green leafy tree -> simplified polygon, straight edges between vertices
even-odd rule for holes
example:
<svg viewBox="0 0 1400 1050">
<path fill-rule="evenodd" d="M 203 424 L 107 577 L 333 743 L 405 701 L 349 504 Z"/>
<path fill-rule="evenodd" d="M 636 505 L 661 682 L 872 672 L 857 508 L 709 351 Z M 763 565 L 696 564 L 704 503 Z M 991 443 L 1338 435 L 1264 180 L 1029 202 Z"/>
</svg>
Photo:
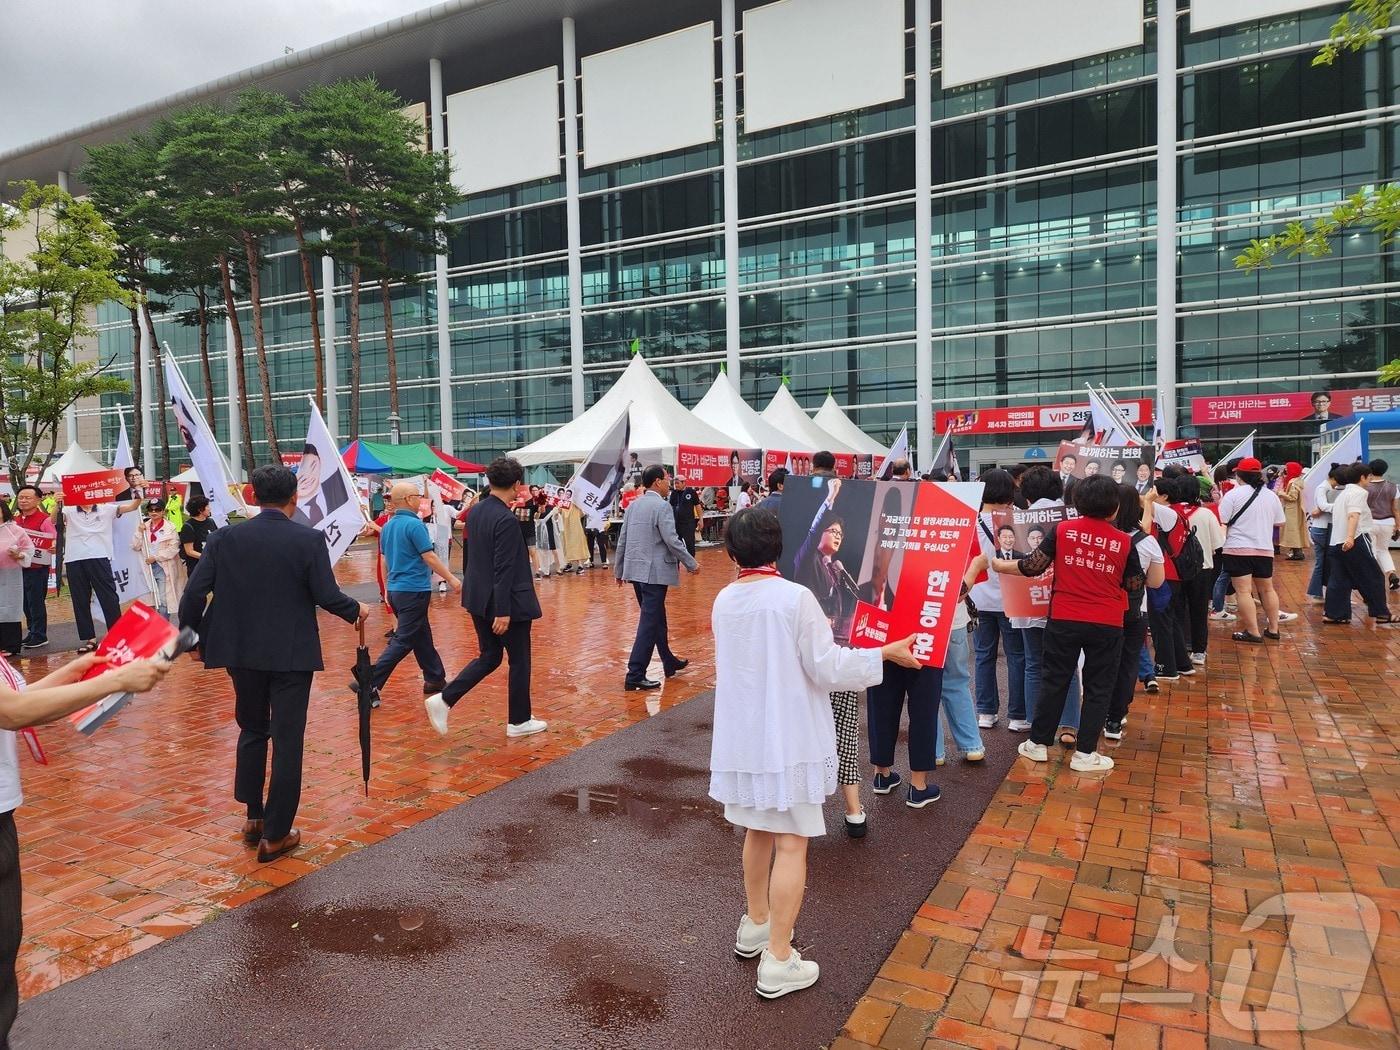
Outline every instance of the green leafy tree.
<svg viewBox="0 0 1400 1050">
<path fill-rule="evenodd" d="M 18 487 L 35 461 L 47 462 L 55 452 L 59 428 L 68 409 L 80 399 L 129 391 L 127 382 L 105 373 L 107 365 L 72 360 L 76 342 L 95 335 L 91 320 L 98 305 L 111 301 L 130 307 L 134 297 L 118 280 L 120 245 L 114 232 L 91 202 L 79 201 L 57 187 L 24 182 L 14 208 L 0 210 L 0 249 L 9 235 L 27 248 L 0 254 L 0 438 L 4 441 L 11 483 Z"/>
<path fill-rule="evenodd" d="M 1278 258 L 1323 257 L 1332 254 L 1332 241 L 1347 229 L 1364 228 L 1375 234 L 1382 249 L 1392 245 L 1400 228 L 1400 185 L 1393 183 L 1359 191 L 1337 205 L 1328 213 L 1309 222 L 1295 221 L 1271 236 L 1253 240 L 1234 262 L 1238 268 L 1249 270 L 1270 266 Z M 1400 0 L 1353 0 L 1350 9 L 1333 24 L 1331 38 L 1313 59 L 1313 66 L 1331 65 L 1343 51 L 1359 51 L 1376 42 L 1400 9 Z M 1400 358 L 1380 366 L 1379 375 L 1381 383 L 1400 383 Z"/>
</svg>

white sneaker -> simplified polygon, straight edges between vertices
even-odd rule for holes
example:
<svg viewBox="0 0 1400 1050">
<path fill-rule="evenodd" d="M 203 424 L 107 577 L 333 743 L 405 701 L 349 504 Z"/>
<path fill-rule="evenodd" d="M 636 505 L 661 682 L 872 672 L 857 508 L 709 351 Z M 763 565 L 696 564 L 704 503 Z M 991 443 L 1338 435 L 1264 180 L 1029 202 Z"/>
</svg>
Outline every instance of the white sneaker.
<svg viewBox="0 0 1400 1050">
<path fill-rule="evenodd" d="M 1013 719 L 1008 722 L 1008 730 L 1015 732 L 1029 732 L 1032 726 L 1030 721 L 1023 719 Z"/>
<path fill-rule="evenodd" d="M 777 960 L 766 949 L 762 951 L 757 971 L 756 994 L 767 999 L 776 999 L 789 993 L 807 988 L 817 982 L 820 972 L 819 966 L 815 962 L 803 960 L 796 948 L 791 948 L 787 960 Z"/>
<path fill-rule="evenodd" d="M 507 737 L 521 737 L 538 733 L 547 729 L 547 722 L 533 718 L 518 724 L 507 724 Z"/>
<path fill-rule="evenodd" d="M 997 717 L 995 714 L 978 714 L 978 727 L 984 729 L 991 728 L 996 725 Z"/>
<path fill-rule="evenodd" d="M 1114 765 L 1113 759 L 1096 752 L 1086 753 L 1076 751 L 1070 762 L 1071 769 L 1080 772 L 1106 772 L 1112 769 Z"/>
<path fill-rule="evenodd" d="M 438 592 L 446 594 L 447 590 L 447 585 L 445 581 L 440 581 L 438 585 Z"/>
<path fill-rule="evenodd" d="M 1295 621 L 1299 618 L 1299 614 L 1280 610 L 1278 614 L 1278 622 L 1281 624 Z"/>
<path fill-rule="evenodd" d="M 1236 620 L 1236 614 L 1227 610 L 1222 610 L 1218 612 L 1213 612 L 1208 615 L 1211 620 L 1222 621 L 1232 621 Z"/>
<path fill-rule="evenodd" d="M 1017 750 L 1020 755 L 1036 762 L 1044 762 L 1048 760 L 1047 746 L 1027 740 L 1021 742 Z"/>
<path fill-rule="evenodd" d="M 1192 653 L 1190 657 L 1192 663 L 1196 665 L 1205 665 L 1207 661 L 1207 657 L 1205 653 Z"/>
<path fill-rule="evenodd" d="M 434 729 L 441 735 L 446 735 L 448 731 L 448 720 L 450 709 L 444 700 L 441 693 L 437 693 L 425 698 L 424 703 L 427 715 Z"/>
<path fill-rule="evenodd" d="M 985 751 L 979 748 L 966 752 L 964 756 L 965 761 L 970 762 L 982 762 L 985 758 Z"/>
<path fill-rule="evenodd" d="M 755 958 L 765 950 L 769 939 L 770 923 L 757 924 L 745 913 L 741 918 L 737 932 L 734 951 L 737 956 L 748 959 Z"/>
</svg>

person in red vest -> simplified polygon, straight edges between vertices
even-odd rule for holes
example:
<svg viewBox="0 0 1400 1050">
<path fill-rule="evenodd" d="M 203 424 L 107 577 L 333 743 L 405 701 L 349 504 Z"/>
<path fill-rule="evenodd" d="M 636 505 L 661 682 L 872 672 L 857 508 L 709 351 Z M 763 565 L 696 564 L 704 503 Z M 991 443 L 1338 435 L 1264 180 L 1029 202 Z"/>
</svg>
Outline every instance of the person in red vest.
<svg viewBox="0 0 1400 1050">
<path fill-rule="evenodd" d="M 1070 766 L 1078 772 L 1105 772 L 1113 768 L 1113 759 L 1096 751 L 1116 679 L 1123 638 L 1123 619 L 1128 607 L 1128 592 L 1143 587 L 1143 571 L 1130 537 L 1115 526 L 1121 503 L 1117 485 L 1106 475 L 1083 478 L 1074 488 L 1074 505 L 1080 517 L 1060 522 L 1043 540 L 1039 549 L 1018 559 L 993 559 L 991 565 L 997 572 L 1036 577 L 1054 568 L 1048 620 L 1043 638 L 1041 690 L 1029 738 L 1018 747 L 1019 754 L 1038 763 L 1048 760 L 1047 748 L 1055 739 L 1070 683 L 1083 653 L 1083 698 L 1077 744 Z"/>
</svg>

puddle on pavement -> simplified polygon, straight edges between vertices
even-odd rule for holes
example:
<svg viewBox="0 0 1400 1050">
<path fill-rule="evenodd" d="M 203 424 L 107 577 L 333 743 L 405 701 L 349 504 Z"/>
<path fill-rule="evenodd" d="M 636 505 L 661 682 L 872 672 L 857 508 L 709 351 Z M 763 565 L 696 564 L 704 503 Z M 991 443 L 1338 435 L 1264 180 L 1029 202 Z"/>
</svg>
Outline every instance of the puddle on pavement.
<svg viewBox="0 0 1400 1050">
<path fill-rule="evenodd" d="M 627 786 L 612 784 L 608 785 L 584 785 L 549 796 L 548 802 L 554 807 L 599 819 L 623 817 L 653 833 L 663 834 L 691 820 L 699 819 L 728 832 L 736 831 L 724 818 L 722 808 L 703 794 L 683 801 L 661 796 L 640 794 Z"/>
<path fill-rule="evenodd" d="M 621 763 L 622 768 L 636 777 L 662 783 L 670 783 L 681 779 L 703 777 L 708 778 L 709 770 L 673 762 L 666 759 L 648 756 L 642 756 L 626 760 Z"/>
<path fill-rule="evenodd" d="M 605 941 L 566 936 L 554 944 L 549 952 L 548 964 L 571 980 L 564 1002 L 567 1007 L 597 1029 L 617 1031 L 636 1027 L 639 1023 L 654 1022 L 664 1017 L 669 980 L 664 972 L 621 953 L 617 947 Z"/>
<path fill-rule="evenodd" d="M 275 963 L 277 959 L 266 956 L 294 955 L 303 950 L 354 956 L 412 958 L 440 951 L 453 941 L 453 933 L 431 909 L 410 905 L 373 907 L 326 904 L 307 911 L 277 908 L 257 913 L 257 925 L 276 936 L 263 946 L 264 963 Z"/>
</svg>

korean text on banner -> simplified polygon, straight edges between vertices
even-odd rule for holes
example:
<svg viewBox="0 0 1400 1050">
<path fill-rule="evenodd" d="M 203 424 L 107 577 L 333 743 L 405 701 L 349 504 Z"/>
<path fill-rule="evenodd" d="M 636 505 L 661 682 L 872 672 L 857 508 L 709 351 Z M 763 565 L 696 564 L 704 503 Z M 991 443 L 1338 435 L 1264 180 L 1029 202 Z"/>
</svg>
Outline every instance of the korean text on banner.
<svg viewBox="0 0 1400 1050">
<path fill-rule="evenodd" d="M 127 487 L 121 470 L 107 470 L 87 473 L 65 475 L 62 480 L 62 491 L 65 505 L 73 507 L 95 505 L 115 501 L 117 494 Z"/>
<path fill-rule="evenodd" d="M 450 476 L 444 470 L 438 469 L 428 479 L 436 486 L 444 499 L 450 502 L 456 502 L 462 500 L 466 488 L 465 484 Z"/>
<path fill-rule="evenodd" d="M 677 449 L 677 474 L 697 487 L 720 486 L 733 487 L 745 482 L 758 485 L 763 475 L 764 457 L 762 449 L 738 449 L 679 445 Z"/>
<path fill-rule="evenodd" d="M 113 669 L 134 661 L 172 654 L 178 637 L 178 629 L 144 603 L 137 601 L 112 626 L 97 648 L 97 655 L 108 657 L 108 663 L 90 668 L 83 680 L 96 678 Z M 112 693 L 67 718 L 82 734 L 90 735 L 130 700 L 131 693 Z"/>
<path fill-rule="evenodd" d="M 1131 476 L 1145 456 L 1151 457 L 1151 450 L 1136 446 L 1116 446 L 1070 442 L 1061 442 L 1055 460 L 1055 469 L 1064 478 L 1080 479 L 1102 473 L 1111 477 L 1115 482 L 1122 483 Z"/>
<path fill-rule="evenodd" d="M 1080 430 L 1089 422 L 1091 414 L 1089 404 L 1057 404 L 1048 405 L 947 410 L 939 410 L 935 416 L 935 430 L 940 433 L 952 432 L 957 435 L 978 434 L 1022 433 L 1058 430 Z M 1147 420 L 1151 411 L 1151 401 L 1147 399 L 1131 399 L 1117 404 L 1127 422 L 1136 424 Z"/>
<path fill-rule="evenodd" d="M 588 527 L 597 530 L 605 529 L 609 511 L 620 490 L 626 474 L 627 453 L 630 440 L 630 401 L 613 425 L 604 434 L 587 458 L 577 469 L 567 487 L 573 495 L 574 501 L 581 507 Z"/>
<path fill-rule="evenodd" d="M 323 533 L 332 565 L 344 555 L 363 528 L 364 517 L 355 494 L 354 482 L 338 453 L 337 447 L 314 400 L 308 399 L 311 403 L 311 414 L 303 456 L 297 470 L 297 506 L 292 518 Z"/>
<path fill-rule="evenodd" d="M 1034 509 L 1015 509 L 1008 515 L 998 515 L 994 523 L 997 555 L 1004 558 L 1020 558 L 1038 549 L 1044 538 L 1062 521 L 1076 516 L 1076 512 L 1061 502 L 1051 506 Z M 1031 618 L 1048 616 L 1054 567 L 1034 579 L 1015 574 L 1001 575 L 1000 580 L 1006 616 Z"/>
<path fill-rule="evenodd" d="M 167 385 L 178 428 L 205 496 L 210 500 L 211 514 L 219 528 L 227 526 L 229 516 L 246 514 L 247 509 L 238 494 L 240 490 L 210 428 L 175 361 L 173 355 L 167 352 L 164 361 Z"/>
<path fill-rule="evenodd" d="M 1161 450 L 1160 464 L 1164 467 L 1168 465 L 1175 465 L 1197 473 L 1204 472 L 1206 464 L 1200 441 L 1196 439 L 1185 439 L 1165 442 Z"/>
</svg>

